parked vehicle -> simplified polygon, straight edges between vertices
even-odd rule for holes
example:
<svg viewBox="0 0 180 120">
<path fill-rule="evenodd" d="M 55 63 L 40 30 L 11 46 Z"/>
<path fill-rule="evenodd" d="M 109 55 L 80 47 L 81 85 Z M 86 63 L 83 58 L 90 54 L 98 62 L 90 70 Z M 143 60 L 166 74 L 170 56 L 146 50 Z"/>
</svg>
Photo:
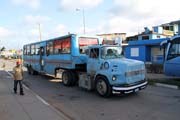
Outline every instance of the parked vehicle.
<svg viewBox="0 0 180 120">
<path fill-rule="evenodd" d="M 122 56 L 122 47 L 115 45 L 101 45 L 102 41 L 101 37 L 93 36 L 82 36 L 72 34 L 70 35 L 64 36 L 45 41 L 29 44 L 24 46 L 24 65 L 28 68 L 28 72 L 34 74 L 40 72 L 56 75 L 57 72 L 62 71 L 62 81 L 65 86 L 74 86 L 77 82 L 79 86 L 88 90 L 92 90 L 95 89 L 100 96 L 107 97 L 112 94 L 124 94 L 129 93 L 136 92 L 143 89 L 147 86 L 147 82 L 145 79 L 145 67 L 144 63 L 140 61 L 127 59 Z"/>
<path fill-rule="evenodd" d="M 162 42 L 161 45 L 162 46 L 164 46 L 166 50 L 165 52 L 164 61 L 165 59 L 164 64 L 164 71 L 165 75 L 172 76 L 179 76 L 180 78 L 180 36 L 177 36 L 173 37 L 168 40 Z"/>
</svg>

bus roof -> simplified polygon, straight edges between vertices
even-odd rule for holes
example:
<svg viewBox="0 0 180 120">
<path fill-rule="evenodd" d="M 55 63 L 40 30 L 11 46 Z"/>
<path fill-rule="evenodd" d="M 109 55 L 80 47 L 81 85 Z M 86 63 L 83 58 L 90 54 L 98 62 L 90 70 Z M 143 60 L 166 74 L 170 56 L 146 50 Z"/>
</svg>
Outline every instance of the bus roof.
<svg viewBox="0 0 180 120">
<path fill-rule="evenodd" d="M 166 41 L 161 42 L 160 46 L 164 46 L 168 44 L 168 42 L 178 43 L 176 42 L 180 43 L 180 35 L 176 35 L 178 36 L 174 36 L 169 39 L 165 40 Z"/>
<path fill-rule="evenodd" d="M 25 45 L 30 45 L 34 44 L 41 43 L 49 41 L 51 41 L 59 39 L 67 38 L 72 36 L 85 37 L 94 37 L 101 38 L 98 36 L 87 35 L 79 34 L 80 35 L 74 34 L 69 34 L 62 36 L 49 39 L 35 42 L 33 42 Z"/>
</svg>

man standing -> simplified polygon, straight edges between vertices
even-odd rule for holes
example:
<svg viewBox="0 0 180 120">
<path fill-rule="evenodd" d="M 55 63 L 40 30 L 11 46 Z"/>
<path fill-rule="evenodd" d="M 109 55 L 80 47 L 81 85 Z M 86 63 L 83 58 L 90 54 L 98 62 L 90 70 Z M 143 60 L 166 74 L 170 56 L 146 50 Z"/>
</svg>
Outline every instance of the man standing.
<svg viewBox="0 0 180 120">
<path fill-rule="evenodd" d="M 17 91 L 17 86 L 19 83 L 20 89 L 20 95 L 24 95 L 22 83 L 23 77 L 23 70 L 21 66 L 19 60 L 18 62 L 17 60 L 16 65 L 13 69 L 14 83 L 14 92 L 16 95 Z"/>
</svg>

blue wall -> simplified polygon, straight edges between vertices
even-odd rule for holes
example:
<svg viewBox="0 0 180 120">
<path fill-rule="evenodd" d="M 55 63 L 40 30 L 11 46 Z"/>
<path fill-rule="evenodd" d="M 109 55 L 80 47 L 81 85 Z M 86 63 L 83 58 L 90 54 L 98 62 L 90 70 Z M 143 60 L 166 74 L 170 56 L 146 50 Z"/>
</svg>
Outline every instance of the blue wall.
<svg viewBox="0 0 180 120">
<path fill-rule="evenodd" d="M 145 53 L 147 52 L 140 52 L 142 51 L 146 51 L 146 47 L 144 46 L 127 46 L 125 49 L 125 56 L 126 58 L 133 59 L 140 60 L 145 62 L 146 60 L 146 54 Z M 139 56 L 131 56 L 131 48 L 138 48 L 139 50 Z"/>
<path fill-rule="evenodd" d="M 131 41 L 128 43 L 129 45 L 125 47 L 125 54 L 124 54 L 126 58 L 138 60 L 145 62 L 151 62 L 152 58 L 151 60 L 151 48 L 154 47 L 160 47 L 160 43 L 165 40 L 167 40 L 170 38 L 165 38 L 161 39 L 157 39 L 145 40 Z M 131 56 L 131 48 L 135 48 L 139 49 L 139 55 L 137 56 Z"/>
</svg>

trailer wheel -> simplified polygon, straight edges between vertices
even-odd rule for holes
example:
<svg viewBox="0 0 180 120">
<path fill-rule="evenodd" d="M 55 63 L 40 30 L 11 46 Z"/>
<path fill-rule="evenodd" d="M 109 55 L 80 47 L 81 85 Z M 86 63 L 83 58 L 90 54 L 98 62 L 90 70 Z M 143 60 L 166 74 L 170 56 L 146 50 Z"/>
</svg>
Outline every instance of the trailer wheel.
<svg viewBox="0 0 180 120">
<path fill-rule="evenodd" d="M 112 89 L 107 80 L 107 79 L 101 76 L 99 76 L 96 78 L 96 82 L 95 85 L 96 91 L 100 96 L 105 97 L 109 97 L 111 95 Z"/>
<path fill-rule="evenodd" d="M 27 65 L 27 69 L 29 76 L 31 73 L 30 69 L 32 69 L 28 66 Z"/>
<path fill-rule="evenodd" d="M 38 75 L 38 72 L 36 71 L 30 66 L 29 68 L 28 66 L 28 73 L 31 75 Z"/>
<path fill-rule="evenodd" d="M 72 75 L 70 71 L 64 71 L 62 74 L 62 80 L 64 85 L 67 86 L 71 86 L 72 80 L 72 78 L 73 80 Z"/>
</svg>

